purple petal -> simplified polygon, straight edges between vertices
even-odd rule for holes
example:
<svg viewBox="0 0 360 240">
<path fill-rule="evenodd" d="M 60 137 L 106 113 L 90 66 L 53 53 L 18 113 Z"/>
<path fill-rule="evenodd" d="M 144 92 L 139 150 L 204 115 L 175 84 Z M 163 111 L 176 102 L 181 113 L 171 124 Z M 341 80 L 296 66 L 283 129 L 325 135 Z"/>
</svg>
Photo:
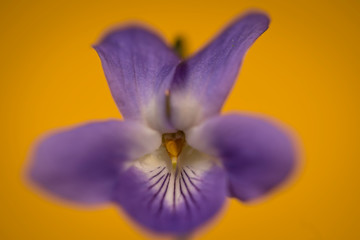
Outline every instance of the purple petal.
<svg viewBox="0 0 360 240">
<path fill-rule="evenodd" d="M 188 140 L 189 144 L 196 148 L 214 155 L 220 158 L 227 172 L 229 184 L 229 188 L 231 195 L 245 201 L 251 200 L 267 193 L 286 179 L 294 168 L 295 158 L 294 146 L 288 134 L 279 127 L 263 119 L 244 115 L 229 115 L 225 116 L 212 118 L 203 124 L 189 131 L 188 136 Z"/>
<path fill-rule="evenodd" d="M 218 114 L 238 74 L 241 63 L 245 53 L 252 44 L 268 27 L 269 19 L 265 14 L 259 13 L 250 13 L 238 19 L 228 27 L 206 47 L 191 58 L 180 64 L 175 75 L 175 78 L 171 86 L 171 118 L 172 122 L 176 128 L 184 130 L 200 122 L 206 118 Z"/>
<path fill-rule="evenodd" d="M 166 45 L 157 35 L 140 27 L 128 27 L 112 31 L 108 34 L 94 47 L 101 58 L 102 65 L 113 97 L 120 111 L 125 119 L 138 120 L 144 122 L 153 128 L 164 132 L 172 130 L 168 123 L 166 116 L 166 93 L 172 80 L 175 69 L 179 61 L 178 57 Z"/>
<path fill-rule="evenodd" d="M 169 233 L 178 235 L 182 235 L 190 233 L 213 217 L 221 208 L 226 196 L 226 186 L 225 175 L 223 169 L 213 162 L 211 158 L 194 150 L 188 149 L 184 149 L 185 155 L 179 157 L 182 164 L 176 169 L 172 169 L 171 165 L 168 165 L 170 159 L 165 158 L 167 154 L 165 149 L 159 149 L 157 152 L 141 160 L 137 164 L 127 169 L 122 175 L 116 190 L 117 196 L 116 200 L 132 218 L 143 226 L 153 231 L 160 233 Z M 180 159 L 185 157 L 185 161 Z"/>
<path fill-rule="evenodd" d="M 154 131 L 139 124 L 126 122 L 112 121 L 107 122 L 91 123 L 78 127 L 51 135 L 42 140 L 35 150 L 29 172 L 30 180 L 43 190 L 58 197 L 68 200 L 81 203 L 92 204 L 101 203 L 112 199 L 114 188 L 118 179 L 119 168 L 124 161 L 138 158 L 143 155 L 156 149 L 161 144 L 161 137 Z"/>
</svg>

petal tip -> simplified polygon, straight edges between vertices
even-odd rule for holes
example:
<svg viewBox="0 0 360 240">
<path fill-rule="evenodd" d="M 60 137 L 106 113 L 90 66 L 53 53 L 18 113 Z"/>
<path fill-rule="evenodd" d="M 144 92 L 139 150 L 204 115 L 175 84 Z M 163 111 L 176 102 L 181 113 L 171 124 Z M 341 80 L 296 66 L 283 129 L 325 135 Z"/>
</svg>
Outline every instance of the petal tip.
<svg viewBox="0 0 360 240">
<path fill-rule="evenodd" d="M 161 39 L 163 42 L 163 39 L 160 34 L 156 32 L 153 28 L 141 22 L 134 22 L 136 21 L 117 25 L 110 27 L 102 33 L 98 39 L 92 46 L 96 51 L 101 48 L 102 45 L 108 43 L 115 43 L 118 37 L 133 37 L 136 35 L 141 35 L 149 37 L 153 37 Z"/>
<path fill-rule="evenodd" d="M 235 21 L 235 22 L 246 21 L 253 24 L 263 31 L 263 32 L 267 30 L 269 26 L 270 22 L 270 18 L 269 14 L 264 11 L 256 9 L 252 9 L 254 10 L 250 10 L 239 16 Z"/>
</svg>

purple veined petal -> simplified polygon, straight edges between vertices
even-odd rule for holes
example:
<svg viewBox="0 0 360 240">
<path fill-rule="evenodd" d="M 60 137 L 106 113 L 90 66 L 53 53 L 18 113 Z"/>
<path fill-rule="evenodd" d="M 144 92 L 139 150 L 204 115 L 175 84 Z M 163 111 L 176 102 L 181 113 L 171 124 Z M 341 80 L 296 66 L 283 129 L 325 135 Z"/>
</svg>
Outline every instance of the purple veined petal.
<svg viewBox="0 0 360 240">
<path fill-rule="evenodd" d="M 187 134 L 189 144 L 196 148 L 209 153 L 221 159 L 228 176 L 229 191 L 232 196 L 244 201 L 248 201 L 262 196 L 274 188 L 287 179 L 294 168 L 296 158 L 294 145 L 287 133 L 279 127 L 262 118 L 245 115 L 233 115 L 215 117 L 192 129 Z"/>
<path fill-rule="evenodd" d="M 192 57 L 179 65 L 170 89 L 171 120 L 175 128 L 185 130 L 199 123 L 205 119 L 219 113 L 224 102 L 230 91 L 237 76 L 244 56 L 248 49 L 259 36 L 268 28 L 269 23 L 269 19 L 264 13 L 250 13 L 237 19 L 202 50 Z"/>
<path fill-rule="evenodd" d="M 225 200 L 227 191 L 224 171 L 221 166 L 211 157 L 186 146 L 179 157 L 177 168 L 173 168 L 169 157 L 164 147 L 161 147 L 155 152 L 135 161 L 121 174 L 119 183 L 116 189 L 117 196 L 115 200 L 125 211 L 131 218 L 144 227 L 158 233 L 162 233 L 180 235 L 185 235 L 190 233 L 213 217 L 221 208 Z"/>
<path fill-rule="evenodd" d="M 39 144 L 35 148 L 28 171 L 29 180 L 42 190 L 53 195 L 58 198 L 84 204 L 97 204 L 112 200 L 113 192 L 117 182 L 120 169 L 123 163 L 127 160 L 135 159 L 148 153 L 159 147 L 161 143 L 161 136 L 153 130 L 137 123 L 130 122 L 110 121 L 102 122 L 92 123 L 66 130 L 53 134 L 41 140 Z"/>
<path fill-rule="evenodd" d="M 109 33 L 97 44 L 94 47 L 100 57 L 105 74 L 113 97 L 124 118 L 127 119 L 141 121 L 147 124 L 151 127 L 162 132 L 173 131 L 172 127 L 169 125 L 166 112 L 166 93 L 172 80 L 176 66 L 180 61 L 173 51 L 169 48 L 159 36 L 143 28 L 134 26 L 129 26 L 121 29 L 114 30 Z"/>
</svg>

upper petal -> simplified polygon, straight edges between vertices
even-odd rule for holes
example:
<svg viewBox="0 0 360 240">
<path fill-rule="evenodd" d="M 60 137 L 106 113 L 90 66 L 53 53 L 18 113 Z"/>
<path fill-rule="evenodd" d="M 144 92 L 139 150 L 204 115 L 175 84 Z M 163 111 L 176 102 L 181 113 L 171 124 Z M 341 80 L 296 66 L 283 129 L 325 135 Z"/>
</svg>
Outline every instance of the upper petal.
<svg viewBox="0 0 360 240">
<path fill-rule="evenodd" d="M 172 128 L 168 125 L 168 121 L 166 117 L 166 93 L 173 78 L 174 71 L 179 60 L 173 51 L 169 49 L 162 39 L 155 34 L 147 30 L 140 27 L 127 27 L 120 29 L 114 30 L 109 33 L 94 47 L 101 58 L 102 65 L 113 97 L 124 118 L 127 119 L 143 121 L 151 127 L 164 132 L 168 131 Z"/>
<path fill-rule="evenodd" d="M 128 122 L 108 121 L 106 122 L 92 123 L 50 135 L 41 141 L 37 146 L 32 156 L 32 160 L 28 173 L 30 180 L 43 190 L 58 197 L 75 202 L 90 204 L 101 203 L 112 199 L 114 189 L 118 180 L 118 175 L 123 161 L 135 159 L 152 151 L 159 146 L 161 142 L 161 138 L 158 133 L 150 129 L 139 124 Z"/>
<path fill-rule="evenodd" d="M 203 124 L 190 130 L 187 134 L 189 144 L 201 150 L 212 154 L 220 158 L 227 172 L 228 177 L 230 194 L 235 197 L 241 200 L 246 201 L 259 197 L 276 187 L 288 177 L 294 167 L 296 157 L 293 144 L 288 134 L 279 127 L 261 118 L 244 115 L 229 115 L 210 119 Z"/>
<path fill-rule="evenodd" d="M 179 65 L 170 89 L 171 96 L 171 120 L 175 127 L 182 130 L 186 129 L 200 122 L 206 118 L 217 114 L 220 110 L 237 76 L 244 55 L 253 42 L 268 28 L 269 19 L 265 14 L 259 13 L 251 13 L 237 19 L 219 35 L 203 49 L 194 56 Z"/>
</svg>

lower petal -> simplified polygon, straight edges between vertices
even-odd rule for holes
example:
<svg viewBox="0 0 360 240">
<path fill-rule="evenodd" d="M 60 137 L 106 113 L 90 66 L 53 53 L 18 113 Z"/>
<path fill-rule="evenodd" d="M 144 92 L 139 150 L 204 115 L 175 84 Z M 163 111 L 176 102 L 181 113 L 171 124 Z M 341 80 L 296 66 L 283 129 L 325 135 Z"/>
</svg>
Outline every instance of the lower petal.
<svg viewBox="0 0 360 240">
<path fill-rule="evenodd" d="M 57 197 L 75 202 L 89 204 L 101 203 L 112 199 L 113 191 L 118 179 L 119 170 L 124 161 L 135 159 L 154 150 L 160 145 L 161 141 L 159 134 L 154 131 L 139 124 L 130 122 L 110 121 L 105 122 L 92 123 L 53 134 L 40 141 L 33 154 L 31 163 L 28 174 L 31 181 L 43 190 Z"/>
<path fill-rule="evenodd" d="M 295 155 L 294 146 L 288 134 L 278 126 L 260 118 L 243 115 L 228 115 L 226 116 L 212 118 L 203 124 L 190 130 L 187 134 L 189 143 L 196 148 L 213 154 L 221 159 L 228 176 L 229 191 L 231 195 L 241 200 L 246 201 L 262 196 L 284 181 L 289 175 L 293 169 L 295 164 Z"/>
<path fill-rule="evenodd" d="M 211 157 L 186 146 L 179 157 L 178 163 L 176 167 L 172 166 L 168 155 L 164 147 L 160 147 L 157 151 L 133 162 L 127 168 L 122 175 L 116 190 L 117 194 L 116 200 L 134 220 L 150 230 L 161 233 L 170 233 L 180 235 L 187 234 L 193 231 L 198 227 L 206 222 L 218 212 L 223 204 L 226 194 L 226 184 L 224 172 L 220 165 Z"/>
</svg>

